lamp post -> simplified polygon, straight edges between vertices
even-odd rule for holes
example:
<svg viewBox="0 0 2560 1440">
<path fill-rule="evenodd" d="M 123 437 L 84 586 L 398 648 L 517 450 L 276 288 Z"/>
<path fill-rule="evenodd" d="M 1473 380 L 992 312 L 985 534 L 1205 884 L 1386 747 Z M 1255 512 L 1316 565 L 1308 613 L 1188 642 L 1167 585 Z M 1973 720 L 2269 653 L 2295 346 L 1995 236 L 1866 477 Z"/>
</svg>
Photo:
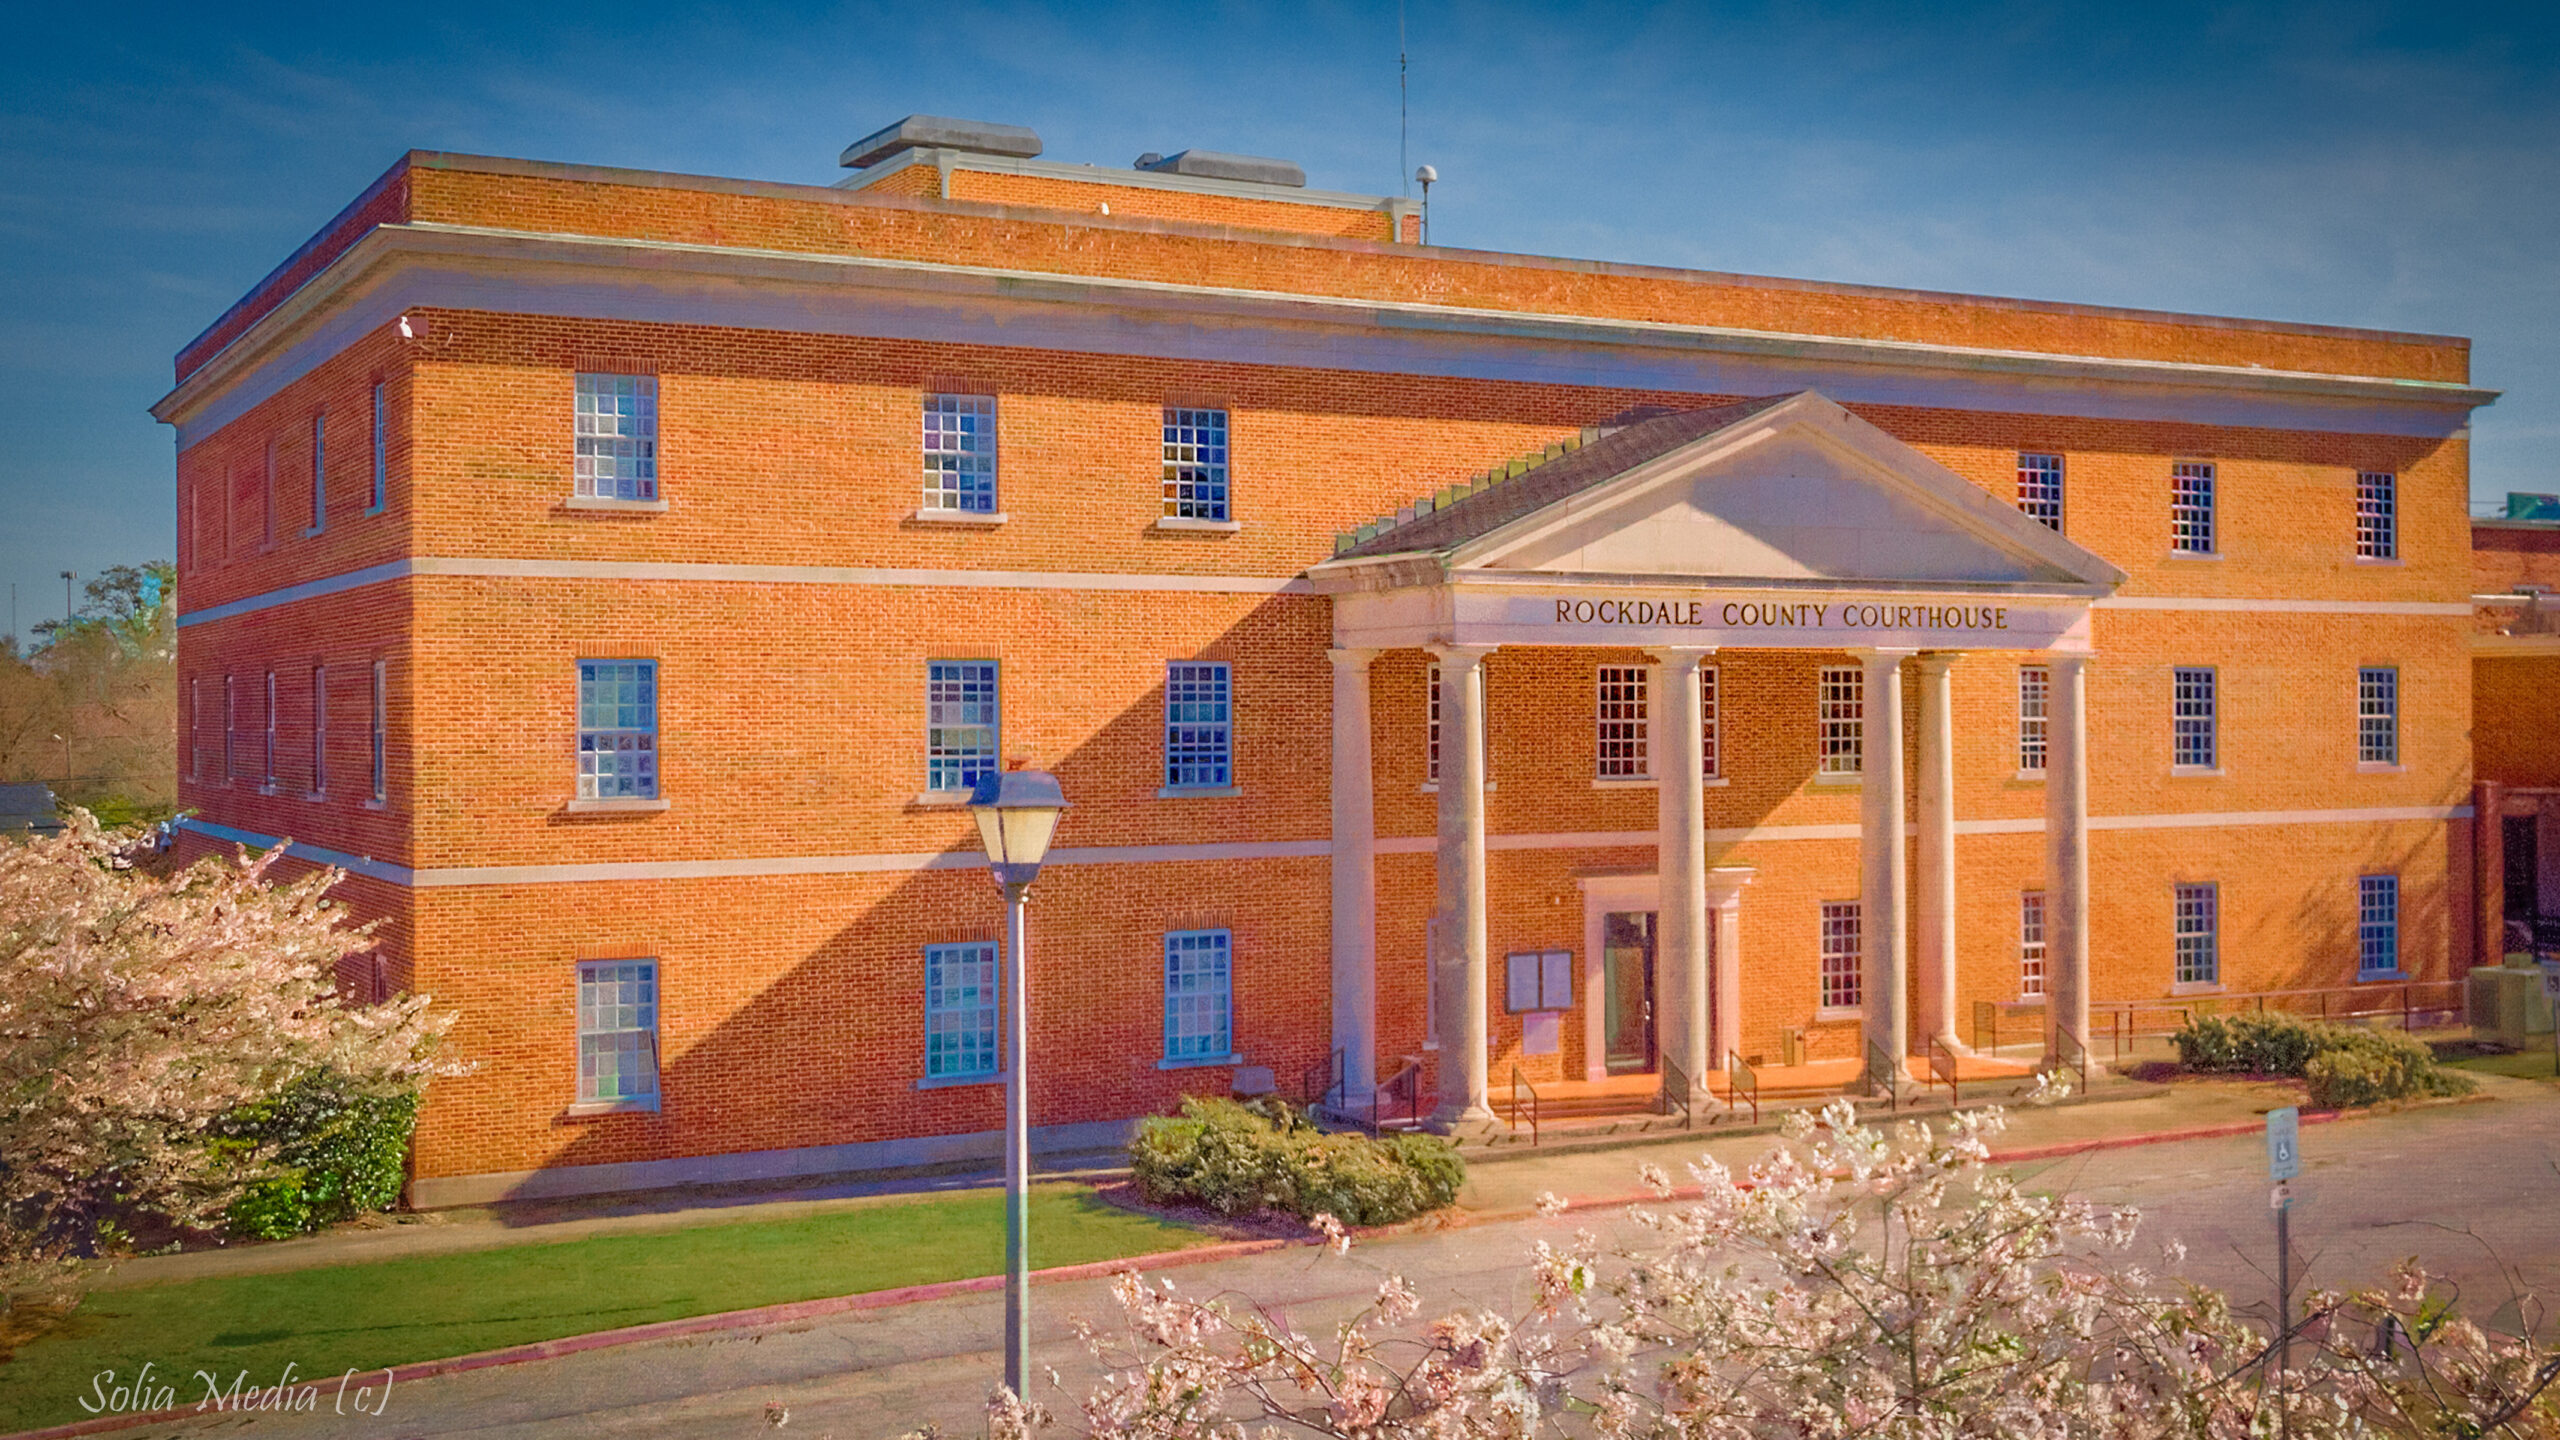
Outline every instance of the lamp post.
<svg viewBox="0 0 2560 1440">
<path fill-rule="evenodd" d="M 1024 900 L 1045 856 L 1066 802 L 1056 777 L 1043 771 L 1014 770 L 983 775 L 973 788 L 970 803 L 994 879 L 1005 897 L 1007 918 L 1003 958 L 1005 1023 L 1007 1028 L 1005 1157 L 1006 1161 L 1006 1382 L 1018 1398 L 1027 1396 L 1029 1376 L 1027 1204 L 1028 1173 L 1027 1008 Z"/>
</svg>

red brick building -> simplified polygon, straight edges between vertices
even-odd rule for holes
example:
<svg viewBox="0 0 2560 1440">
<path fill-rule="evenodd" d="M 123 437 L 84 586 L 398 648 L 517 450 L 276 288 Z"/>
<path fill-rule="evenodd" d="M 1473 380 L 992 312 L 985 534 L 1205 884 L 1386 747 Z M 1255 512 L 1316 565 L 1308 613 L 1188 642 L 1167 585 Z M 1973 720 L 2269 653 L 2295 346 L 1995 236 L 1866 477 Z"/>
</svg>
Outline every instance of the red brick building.
<svg viewBox="0 0 2560 1440">
<path fill-rule="evenodd" d="M 1252 1067 L 1364 1086 L 1414 1055 L 1447 1120 L 1471 1119 L 1513 1073 L 1549 1081 L 1963 1046 L 1975 1002 L 2042 1001 L 2047 1027 L 2085 1041 L 2092 1004 L 2456 974 L 2471 956 L 2472 618 L 2465 423 L 2478 404 L 2463 340 L 1425 248 L 1407 201 L 1308 191 L 1290 166 L 1187 151 L 1131 171 L 1052 163 L 1012 129 L 913 120 L 853 147 L 834 189 L 413 152 L 185 350 L 159 415 L 177 430 L 188 845 L 274 844 L 349 871 L 342 896 L 382 928 L 365 987 L 425 990 L 463 1012 L 455 1045 L 480 1068 L 430 1096 L 414 1157 L 421 1203 L 908 1163 L 993 1149 L 997 901 L 959 801 L 975 775 L 1015 757 L 1058 773 L 1073 804 L 1032 901 L 1032 1103 L 1045 1144 L 1080 1144 Z"/>
<path fill-rule="evenodd" d="M 2474 520 L 2473 734 L 2476 775 L 2478 914 L 2475 924 L 2480 964 L 2498 964 L 2506 953 L 2560 949 L 2560 518 L 2530 518 L 2539 507 L 2514 502 L 2548 499 L 2518 496 L 2510 504 L 2511 517 Z"/>
</svg>

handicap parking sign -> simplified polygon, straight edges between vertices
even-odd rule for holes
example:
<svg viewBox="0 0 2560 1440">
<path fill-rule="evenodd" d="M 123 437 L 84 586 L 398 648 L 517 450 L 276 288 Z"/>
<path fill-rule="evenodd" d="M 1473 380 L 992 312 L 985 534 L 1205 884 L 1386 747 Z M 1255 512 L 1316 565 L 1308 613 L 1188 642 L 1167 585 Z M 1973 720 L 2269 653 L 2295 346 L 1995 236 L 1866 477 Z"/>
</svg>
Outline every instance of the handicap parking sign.
<svg viewBox="0 0 2560 1440">
<path fill-rule="evenodd" d="M 2301 1169 L 2299 1149 L 2299 1113 L 2297 1107 L 2285 1107 L 2269 1111 L 2266 1117 L 2266 1139 L 2271 1182 L 2281 1183 L 2297 1177 Z"/>
</svg>

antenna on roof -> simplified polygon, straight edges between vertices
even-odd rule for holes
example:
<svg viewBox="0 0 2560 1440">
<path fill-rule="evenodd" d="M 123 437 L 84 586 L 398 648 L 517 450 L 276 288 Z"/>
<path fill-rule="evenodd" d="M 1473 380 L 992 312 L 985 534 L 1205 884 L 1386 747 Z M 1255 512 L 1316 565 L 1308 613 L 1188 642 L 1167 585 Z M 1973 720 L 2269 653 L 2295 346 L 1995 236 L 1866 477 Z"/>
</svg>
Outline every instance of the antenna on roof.
<svg viewBox="0 0 2560 1440">
<path fill-rule="evenodd" d="M 1404 0 L 1399 0 L 1398 13 L 1399 41 L 1399 174 L 1407 174 L 1409 113 L 1408 98 L 1405 8 Z M 1402 191 L 1407 197 L 1412 193 L 1409 180 Z"/>
</svg>

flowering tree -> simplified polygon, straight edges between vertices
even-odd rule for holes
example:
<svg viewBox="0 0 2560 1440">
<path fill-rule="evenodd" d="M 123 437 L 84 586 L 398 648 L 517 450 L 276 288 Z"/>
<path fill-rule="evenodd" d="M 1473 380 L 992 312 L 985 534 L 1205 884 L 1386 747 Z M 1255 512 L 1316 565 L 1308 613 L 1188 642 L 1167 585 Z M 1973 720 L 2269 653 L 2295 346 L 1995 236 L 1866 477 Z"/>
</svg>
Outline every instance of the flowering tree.
<svg viewBox="0 0 2560 1440">
<path fill-rule="evenodd" d="M 278 855 L 205 860 L 171 876 L 115 867 L 116 853 L 133 839 L 104 832 L 82 811 L 61 834 L 0 847 L 0 1299 L 23 1297 L 61 1273 L 65 1258 L 94 1253 L 102 1226 L 130 1214 L 154 1214 L 191 1227 L 209 1223 L 261 1172 L 204 1144 L 209 1127 L 244 1104 L 270 1096 L 295 1077 L 323 1066 L 359 1086 L 414 1089 L 436 1067 L 430 1053 L 452 1018 L 430 1014 L 424 996 L 368 1007 L 343 1004 L 332 983 L 336 961 L 366 944 L 367 928 L 346 926 L 325 893 L 341 876 L 328 870 L 282 885 L 268 876 Z"/>
<path fill-rule="evenodd" d="M 1527 1258 L 1534 1297 L 1520 1315 L 1459 1311 L 1416 1329 L 1420 1298 L 1390 1275 L 1367 1306 L 1320 1338 L 1301 1333 L 1270 1311 L 1123 1276 L 1116 1289 L 1121 1324 L 1083 1333 L 1109 1374 L 1079 1408 L 1086 1434 L 1117 1440 L 1303 1435 L 1389 1440 L 1592 1434 L 1618 1440 L 1724 1437 L 2135 1437 L 2272 1436 L 2560 1434 L 2548 1386 L 2560 1362 L 2447 1317 L 2413 1268 L 2393 1292 L 2312 1297 L 2307 1364 L 2274 1377 L 2270 1336 L 2238 1320 L 2218 1293 L 2162 1283 L 2131 1259 L 2137 1215 L 2024 1192 L 1985 1163 L 1998 1111 L 1951 1116 L 1944 1131 L 1910 1123 L 1889 1139 L 1842 1105 L 1792 1121 L 1787 1142 L 1739 1176 L 1709 1159 L 1691 1167 L 1699 1198 L 1636 1215 L 1640 1244 L 1610 1248 L 1586 1232 L 1561 1245 L 1540 1240 Z M 1058 1422 L 1001 1390 L 989 1406 L 992 1433 L 1011 1440 Z M 1674 1194 L 1668 1176 L 1647 1165 L 1645 1180 L 1666 1201 Z M 1349 1244 L 1339 1225 L 1324 1225 L 1337 1250 Z"/>
</svg>

